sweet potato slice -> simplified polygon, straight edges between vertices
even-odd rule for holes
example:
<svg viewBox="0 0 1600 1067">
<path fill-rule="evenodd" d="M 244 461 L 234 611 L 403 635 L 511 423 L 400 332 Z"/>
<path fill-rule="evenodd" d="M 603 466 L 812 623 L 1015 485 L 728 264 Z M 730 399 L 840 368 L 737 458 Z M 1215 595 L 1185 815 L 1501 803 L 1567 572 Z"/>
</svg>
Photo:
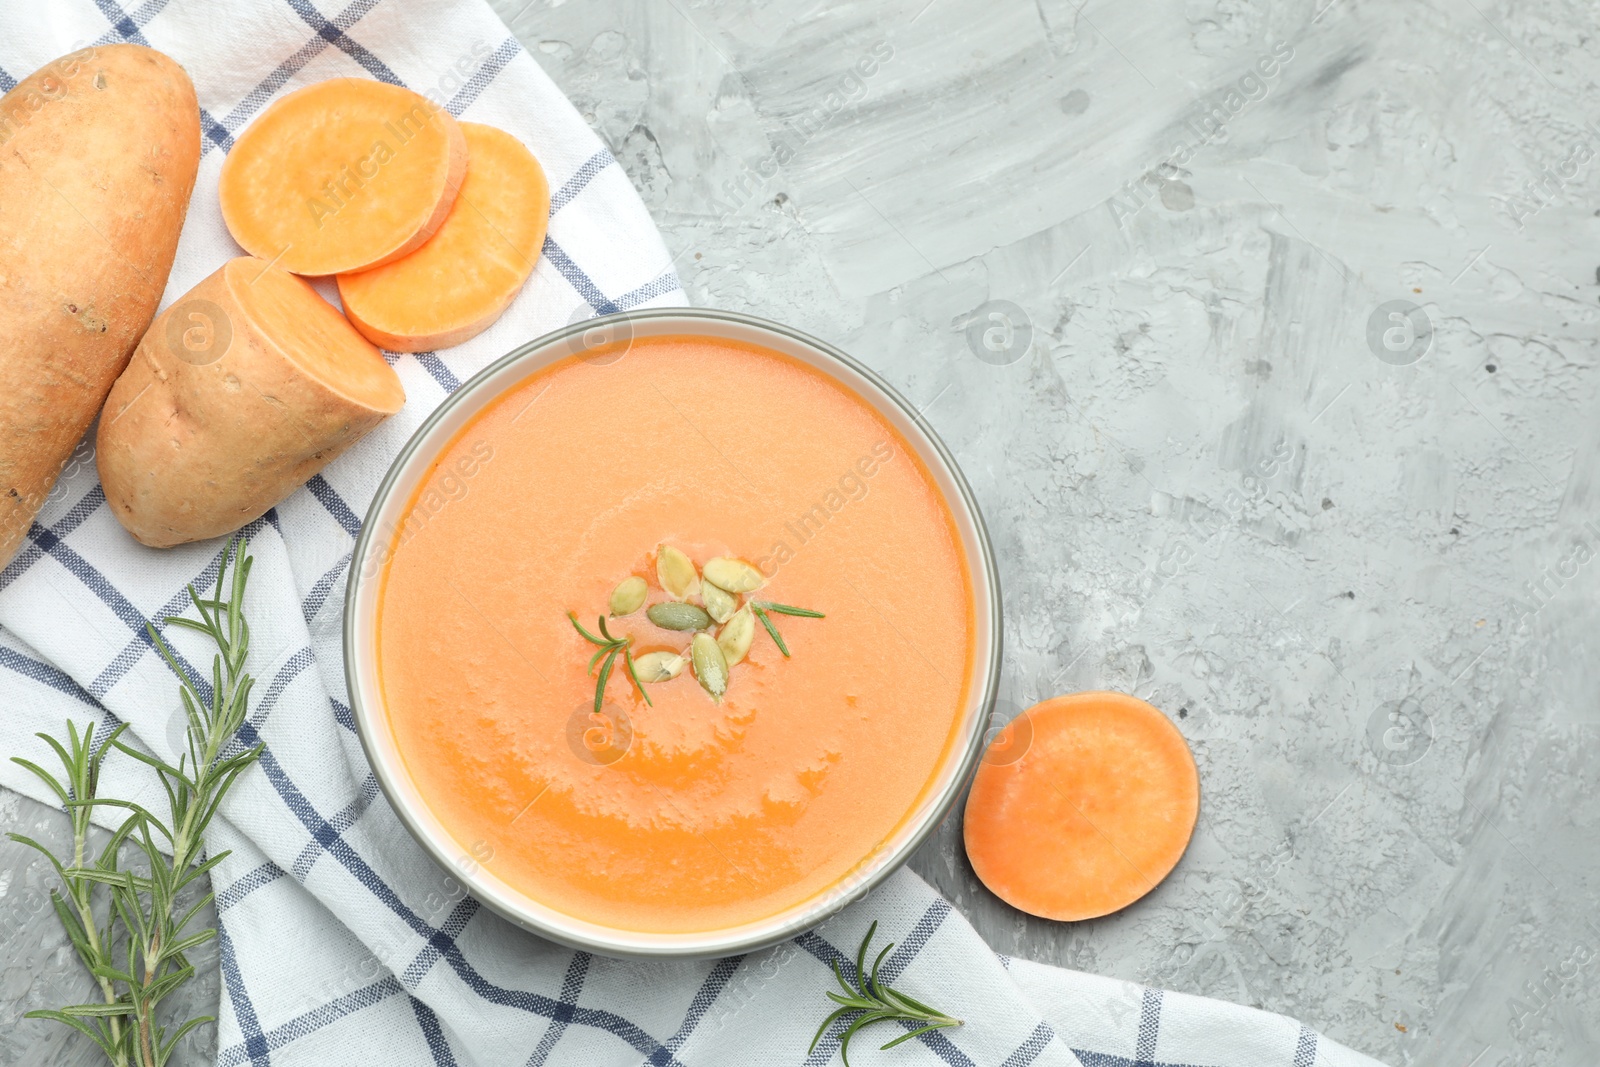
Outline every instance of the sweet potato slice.
<svg viewBox="0 0 1600 1067">
<path fill-rule="evenodd" d="M 261 515 L 404 404 L 403 387 L 382 356 L 304 281 L 255 258 L 240 257 L 225 264 L 158 317 L 112 389 L 97 431 L 97 462 L 107 501 L 121 523 L 142 543 L 161 548 L 228 533 Z"/>
<path fill-rule="evenodd" d="M 1143 897 L 1174 868 L 1188 845 L 1198 814 L 1199 776 L 1185 739 L 1162 713 L 1141 700 L 1119 693 L 1087 692 L 1049 699 L 1024 712 L 997 736 L 974 779 L 965 814 L 964 832 L 966 851 L 981 881 L 1005 901 L 1025 912 L 1050 919 L 1076 921 L 1111 914 Z"/>
<path fill-rule="evenodd" d="M 170 58 L 145 46 L 120 44 L 89 47 L 52 61 L 0 98 L 0 568 L 13 557 L 60 474 L 155 315 L 175 257 L 200 157 L 200 122 L 195 90 L 182 68 Z"/>
<path fill-rule="evenodd" d="M 222 167 L 219 191 L 224 222 L 243 249 L 298 275 L 330 275 L 374 267 L 403 257 L 426 242 L 447 218 L 466 169 L 468 147 L 458 124 L 446 111 L 409 89 L 365 79 L 343 78 L 322 81 L 287 95 L 270 106 L 241 134 Z"/>
<path fill-rule="evenodd" d="M 511 134 L 483 124 L 461 123 L 470 152 L 465 181 L 446 221 L 428 242 L 404 258 L 369 271 L 341 275 L 337 282 L 346 315 L 367 338 L 390 351 L 417 352 L 458 345 L 492 325 L 516 297 L 536 264 L 547 228 L 550 200 L 546 176 L 533 154 Z"/>
</svg>

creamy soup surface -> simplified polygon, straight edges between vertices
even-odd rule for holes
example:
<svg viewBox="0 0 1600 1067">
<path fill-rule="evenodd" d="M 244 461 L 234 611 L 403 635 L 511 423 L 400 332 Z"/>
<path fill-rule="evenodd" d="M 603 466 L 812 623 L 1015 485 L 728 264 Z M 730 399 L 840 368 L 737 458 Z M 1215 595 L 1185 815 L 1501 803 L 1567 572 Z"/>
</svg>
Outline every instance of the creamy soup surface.
<svg viewBox="0 0 1600 1067">
<path fill-rule="evenodd" d="M 670 934 L 724 929 L 768 917 L 829 889 L 903 824 L 952 750 L 969 687 L 974 635 L 972 588 L 952 518 L 929 474 L 896 432 L 860 397 L 827 377 L 777 352 L 720 339 L 680 336 L 638 340 L 621 356 L 564 360 L 509 390 L 462 430 L 419 489 L 383 572 L 377 636 L 383 704 L 408 772 L 441 823 L 494 873 L 548 907 L 615 929 Z M 659 544 L 678 547 L 698 565 L 718 556 L 745 558 L 769 577 L 755 597 L 825 612 L 825 619 L 772 616 L 792 655 L 787 659 L 761 627 L 719 704 L 690 672 L 647 687 L 648 707 L 618 662 L 606 690 L 606 715 L 593 718 L 592 646 L 572 628 L 570 611 L 592 632 L 616 585 L 632 574 L 649 580 L 648 604 L 667 599 L 654 569 Z M 633 635 L 633 653 L 687 649 L 690 635 L 655 627 L 642 611 L 607 622 L 615 636 Z"/>
</svg>

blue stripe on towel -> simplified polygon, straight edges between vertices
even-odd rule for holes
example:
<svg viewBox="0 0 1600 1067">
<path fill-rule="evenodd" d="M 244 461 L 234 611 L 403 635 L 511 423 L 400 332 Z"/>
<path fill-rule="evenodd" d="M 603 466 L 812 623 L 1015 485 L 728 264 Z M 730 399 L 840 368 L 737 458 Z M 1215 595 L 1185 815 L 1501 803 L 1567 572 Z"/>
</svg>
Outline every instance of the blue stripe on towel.
<svg viewBox="0 0 1600 1067">
<path fill-rule="evenodd" d="M 103 488 L 97 483 L 65 516 L 47 529 L 58 538 L 64 538 L 85 521 L 105 500 Z M 30 526 L 29 536 L 11 562 L 0 571 L 0 591 L 5 588 L 45 554 L 37 542 L 36 532 L 44 528 L 35 523 Z"/>
<path fill-rule="evenodd" d="M 457 1062 L 449 1045 L 437 1016 L 427 1004 L 413 996 L 408 995 L 408 999 L 423 1033 L 436 1067 L 457 1067 Z"/>
<path fill-rule="evenodd" d="M 308 626 L 322 609 L 331 593 L 333 587 L 349 566 L 352 556 L 352 552 L 346 552 L 336 563 L 313 584 L 302 605 L 302 614 Z"/>
<path fill-rule="evenodd" d="M 72 678 L 53 666 L 23 655 L 11 648 L 0 644 L 0 666 L 52 688 L 77 700 L 95 710 L 103 710 L 91 694 L 76 683 Z"/>
<path fill-rule="evenodd" d="M 1034 1061 L 1055 1038 L 1054 1030 L 1045 1023 L 1040 1022 L 1026 1041 L 1001 1063 L 1000 1067 L 1026 1067 Z"/>
<path fill-rule="evenodd" d="M 111 30 L 95 43 L 100 44 L 114 43 L 118 37 L 122 40 L 149 47 L 150 43 L 142 32 L 142 25 L 134 20 L 126 10 L 112 0 L 94 0 L 95 5 L 111 25 Z M 154 9 L 159 12 L 161 4 Z"/>
<path fill-rule="evenodd" d="M 617 163 L 613 155 L 608 149 L 603 148 L 583 163 L 578 169 L 551 198 L 549 214 L 554 215 L 569 203 L 601 172 L 608 167 Z"/>
<path fill-rule="evenodd" d="M 1135 1050 L 1135 1059 L 1140 1062 L 1153 1062 L 1159 1033 L 1162 1003 L 1162 990 L 1146 989 L 1143 993 Z"/>
<path fill-rule="evenodd" d="M 441 927 L 439 935 L 425 944 L 416 956 L 400 975 L 401 983 L 409 988 L 416 988 L 442 956 L 445 949 L 454 945 L 455 941 L 477 913 L 480 904 L 471 896 L 464 896 L 453 909 Z"/>
<path fill-rule="evenodd" d="M 480 96 L 483 91 L 522 49 L 521 44 L 514 36 L 503 41 L 500 45 L 446 105 L 446 109 L 453 115 L 458 117 Z"/>
<path fill-rule="evenodd" d="M 376 79 L 395 85 L 403 84 L 397 75 L 385 64 L 363 46 L 349 37 L 346 31 L 349 27 L 328 19 L 307 0 L 286 0 L 289 6 L 321 37 L 347 54 Z"/>
<path fill-rule="evenodd" d="M 1302 1025 L 1299 1033 L 1293 1067 L 1313 1067 L 1317 1059 L 1318 1033 Z"/>
<path fill-rule="evenodd" d="M 680 1050 L 707 1014 L 744 960 L 744 954 L 718 960 L 696 993 L 683 1020 L 677 1030 L 666 1042 L 666 1046 L 674 1052 Z"/>
<path fill-rule="evenodd" d="M 215 908 L 220 914 L 235 905 L 257 889 L 272 883 L 284 875 L 284 871 L 271 861 L 267 861 L 239 878 L 215 896 Z"/>
<path fill-rule="evenodd" d="M 374 775 L 369 772 L 361 784 L 357 796 L 341 810 L 335 813 L 328 822 L 340 835 L 351 828 L 364 814 L 379 792 L 380 787 Z M 293 872 L 296 879 L 302 883 L 306 881 L 313 867 L 324 851 L 321 845 L 314 840 L 307 842 L 293 864 Z M 405 983 L 409 986 L 416 983 Z"/>
<path fill-rule="evenodd" d="M 455 375 L 435 352 L 429 351 L 414 354 L 416 360 L 435 380 L 447 395 L 459 388 L 462 384 L 459 378 Z"/>
<path fill-rule="evenodd" d="M 328 511 L 350 537 L 358 537 L 361 527 L 361 519 L 324 478 L 322 473 L 314 474 L 306 483 L 305 487 Z"/>
<path fill-rule="evenodd" d="M 225 925 L 220 924 L 217 935 L 220 966 L 228 998 L 241 1032 L 244 1036 L 243 1050 L 251 1063 L 270 1064 L 270 1047 L 262 1030 L 257 1013 L 244 985 L 242 974 L 238 965 L 232 942 Z"/>
<path fill-rule="evenodd" d="M 1154 1059 L 1160 1031 L 1163 991 L 1155 989 L 1145 989 L 1142 996 L 1140 1020 L 1138 1026 L 1134 1055 L 1133 1059 L 1099 1052 L 1076 1049 L 1072 1050 L 1084 1067 L 1196 1067 L 1196 1065 L 1162 1062 Z M 1300 1067 L 1297 1059 L 1295 1067 Z"/>
<path fill-rule="evenodd" d="M 255 1047 L 261 1051 L 251 1054 L 248 1042 L 218 1051 L 217 1067 L 237 1067 L 245 1063 L 267 1063 L 269 1053 L 360 1010 L 405 992 L 391 975 L 369 985 L 341 996 L 302 1014 L 262 1035 Z"/>
<path fill-rule="evenodd" d="M 576 1006 L 593 959 L 591 954 L 579 951 L 573 954 L 564 977 L 559 997 L 560 1004 L 564 1010 L 552 1018 L 546 1031 L 541 1037 L 525 1067 L 544 1067 L 551 1051 L 565 1033 Z"/>
<path fill-rule="evenodd" d="M 1073 1051 L 1083 1067 L 1216 1067 L 1216 1065 L 1202 1065 L 1164 1062 L 1149 1060 L 1140 1060 L 1099 1052 L 1074 1048 Z"/>
<path fill-rule="evenodd" d="M 354 722 L 352 710 L 347 706 L 334 699 L 329 698 L 333 708 L 336 722 L 341 726 L 353 733 L 358 733 Z"/>
<path fill-rule="evenodd" d="M 543 255 L 551 262 L 581 296 L 599 314 L 614 314 L 622 309 L 604 295 L 589 277 L 576 265 L 559 245 L 547 233 L 542 251 Z"/>
<path fill-rule="evenodd" d="M 250 719 L 260 729 L 265 723 L 286 687 L 302 672 L 314 664 L 315 658 L 311 647 L 303 647 L 290 656 L 276 672 L 254 711 L 250 713 Z"/>
<path fill-rule="evenodd" d="M 615 302 L 621 310 L 629 310 L 651 299 L 682 288 L 681 283 L 674 270 L 670 269 L 652 281 L 617 298 Z"/>
</svg>

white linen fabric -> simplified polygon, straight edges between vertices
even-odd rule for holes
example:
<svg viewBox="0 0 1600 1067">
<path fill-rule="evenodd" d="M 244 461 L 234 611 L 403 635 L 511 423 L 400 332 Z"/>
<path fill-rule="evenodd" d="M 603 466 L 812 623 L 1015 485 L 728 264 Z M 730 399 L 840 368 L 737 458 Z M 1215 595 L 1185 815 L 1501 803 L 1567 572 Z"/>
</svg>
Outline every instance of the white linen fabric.
<svg viewBox="0 0 1600 1067">
<path fill-rule="evenodd" d="M 248 598 L 256 697 L 242 740 L 266 745 L 260 763 L 239 782 L 206 840 L 210 850 L 233 850 L 213 875 L 220 921 L 218 1064 L 702 1065 L 831 1062 L 840 1024 L 808 1055 L 837 960 L 847 972 L 869 922 L 898 943 L 885 972 L 910 992 L 969 1021 L 879 1055 L 881 1025 L 854 1043 L 858 1063 L 1230 1067 L 1352 1067 L 1374 1063 L 1281 1016 L 999 957 L 917 877 L 906 871 L 819 928 L 768 951 L 718 961 L 627 963 L 571 951 L 518 930 L 484 909 L 414 843 L 381 795 L 355 735 L 342 671 L 340 627 L 345 574 L 358 526 L 382 474 L 415 427 L 461 382 L 518 344 L 583 316 L 685 301 L 664 245 L 622 169 L 546 75 L 480 0 L 57 0 L 0 6 L 0 90 L 77 46 L 132 42 L 161 49 L 186 66 L 199 91 L 204 152 L 195 194 L 166 296 L 169 302 L 238 252 L 221 220 L 216 193 L 219 168 L 236 135 L 276 96 L 328 76 L 371 77 L 416 88 L 464 118 L 504 127 L 531 147 L 548 171 L 553 196 L 549 237 L 532 280 L 507 314 L 485 334 L 446 352 L 390 357 L 409 395 L 405 410 L 247 529 L 255 565 Z M 162 623 L 216 578 L 221 542 L 156 551 L 137 546 L 108 512 L 86 441 L 0 580 L 0 753 L 50 762 L 34 731 L 61 732 L 65 720 L 128 723 L 142 746 L 174 760 L 183 734 L 173 678 L 144 633 L 150 622 L 206 677 L 211 654 L 202 637 Z M 113 754 L 103 789 L 165 810 L 140 764 Z M 43 801 L 52 799 L 24 769 L 0 760 L 0 782 Z"/>
</svg>

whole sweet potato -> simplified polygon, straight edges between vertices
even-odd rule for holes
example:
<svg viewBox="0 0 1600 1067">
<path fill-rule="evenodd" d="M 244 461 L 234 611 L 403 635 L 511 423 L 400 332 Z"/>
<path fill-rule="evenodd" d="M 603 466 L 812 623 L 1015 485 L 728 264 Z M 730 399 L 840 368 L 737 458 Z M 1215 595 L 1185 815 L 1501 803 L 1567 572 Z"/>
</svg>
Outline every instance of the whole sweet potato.
<svg viewBox="0 0 1600 1067">
<path fill-rule="evenodd" d="M 12 558 L 53 484 L 149 325 L 166 285 L 197 173 L 200 148 L 198 107 L 193 85 L 178 63 L 151 49 L 130 44 L 91 47 L 51 62 L 0 98 L 0 567 Z"/>
</svg>

